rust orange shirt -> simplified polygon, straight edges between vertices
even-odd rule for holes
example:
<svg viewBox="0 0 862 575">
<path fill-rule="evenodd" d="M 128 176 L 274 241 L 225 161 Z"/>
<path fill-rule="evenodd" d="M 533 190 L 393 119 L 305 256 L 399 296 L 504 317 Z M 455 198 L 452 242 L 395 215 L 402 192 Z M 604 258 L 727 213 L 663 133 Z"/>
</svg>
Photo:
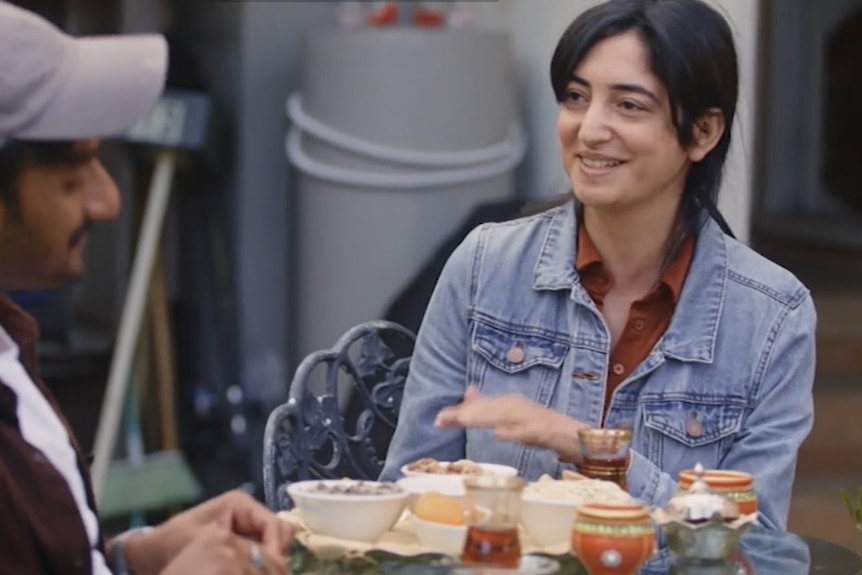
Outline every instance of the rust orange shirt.
<svg viewBox="0 0 862 575">
<path fill-rule="evenodd" d="M 631 305 L 627 322 L 610 356 L 606 388 L 605 410 L 607 410 L 613 392 L 650 353 L 669 325 L 692 259 L 695 241 L 694 236 L 690 234 L 681 245 L 678 253 L 652 291 Z M 580 275 L 582 284 L 599 309 L 602 310 L 604 298 L 612 286 L 612 281 L 602 264 L 602 259 L 585 228 L 581 223 L 578 231 L 576 268 Z"/>
</svg>

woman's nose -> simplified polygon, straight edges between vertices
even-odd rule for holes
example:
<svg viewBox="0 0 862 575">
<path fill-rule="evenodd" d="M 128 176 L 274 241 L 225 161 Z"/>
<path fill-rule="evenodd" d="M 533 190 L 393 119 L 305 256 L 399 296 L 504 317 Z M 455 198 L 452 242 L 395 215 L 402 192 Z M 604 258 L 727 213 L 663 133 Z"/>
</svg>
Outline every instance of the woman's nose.
<svg viewBox="0 0 862 575">
<path fill-rule="evenodd" d="M 611 133 L 603 106 L 594 102 L 587 109 L 584 114 L 578 131 L 579 139 L 586 145 L 591 147 L 608 141 L 611 137 Z"/>
</svg>

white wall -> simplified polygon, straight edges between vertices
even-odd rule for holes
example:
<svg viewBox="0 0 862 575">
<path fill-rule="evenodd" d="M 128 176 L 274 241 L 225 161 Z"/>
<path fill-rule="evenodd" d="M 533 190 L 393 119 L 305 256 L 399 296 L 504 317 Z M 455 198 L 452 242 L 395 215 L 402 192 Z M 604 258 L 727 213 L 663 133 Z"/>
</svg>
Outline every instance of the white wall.
<svg viewBox="0 0 862 575">
<path fill-rule="evenodd" d="M 600 2 L 596 0 L 542 0 L 538 3 L 519 0 L 501 0 L 497 3 L 477 7 L 478 22 L 484 26 L 505 27 L 511 31 L 514 56 L 521 86 L 523 111 L 527 123 L 531 146 L 523 168 L 523 182 L 530 197 L 546 197 L 564 191 L 568 185 L 566 176 L 562 170 L 556 146 L 555 124 L 557 108 L 550 85 L 549 66 L 554 47 L 565 28 L 580 12 Z M 759 0 L 714 0 L 720 11 L 728 18 L 735 33 L 740 57 L 741 87 L 739 114 L 734 128 L 736 132 L 728 161 L 724 185 L 721 193 L 719 206 L 737 236 L 744 240 L 748 239 L 752 175 L 752 158 L 754 142 L 754 88 Z"/>
</svg>

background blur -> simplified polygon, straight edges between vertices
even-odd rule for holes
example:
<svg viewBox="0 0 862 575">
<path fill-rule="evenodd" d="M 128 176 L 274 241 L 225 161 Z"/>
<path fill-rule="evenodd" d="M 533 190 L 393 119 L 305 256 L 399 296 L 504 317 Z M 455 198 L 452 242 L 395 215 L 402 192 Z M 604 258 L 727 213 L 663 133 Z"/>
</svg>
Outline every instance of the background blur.
<svg viewBox="0 0 862 575">
<path fill-rule="evenodd" d="M 176 421 L 184 454 L 208 494 L 239 485 L 259 494 L 262 427 L 269 410 L 284 400 L 293 369 L 307 352 L 330 345 L 347 327 L 382 316 L 437 250 L 484 204 L 508 206 L 565 192 L 568 187 L 556 151 L 556 105 L 547 76 L 552 50 L 566 25 L 592 0 L 509 0 L 450 3 L 468 23 L 455 42 L 432 37 L 456 32 L 421 30 L 411 25 L 408 2 L 398 30 L 338 31 L 352 16 L 346 3 L 318 1 L 118 0 L 18 0 L 18 4 L 33 9 L 74 34 L 161 31 L 170 38 L 172 57 L 169 85 L 177 94 L 147 137 L 169 144 L 172 125 L 196 125 L 205 147 L 184 151 L 168 214 L 163 257 L 174 358 L 167 365 L 177 402 Z M 737 235 L 797 274 L 812 288 L 820 315 L 816 426 L 800 457 L 791 528 L 862 550 L 862 542 L 840 500 L 839 488 L 862 486 L 862 202 L 858 136 L 862 131 L 858 63 L 862 58 L 862 0 L 714 0 L 736 31 L 742 75 L 740 107 L 720 207 Z M 42 320 L 45 376 L 63 404 L 86 450 L 92 446 L 141 210 L 152 170 L 152 148 L 118 140 L 105 146 L 105 160 L 120 182 L 126 199 L 121 220 L 94 233 L 85 281 L 61 293 L 17 295 Z M 482 151 L 494 148 L 496 161 L 422 167 L 384 158 L 392 149 L 410 153 Z M 288 158 L 285 143 L 292 125 L 303 158 Z M 291 95 L 295 101 L 293 122 L 285 112 Z"/>
</svg>

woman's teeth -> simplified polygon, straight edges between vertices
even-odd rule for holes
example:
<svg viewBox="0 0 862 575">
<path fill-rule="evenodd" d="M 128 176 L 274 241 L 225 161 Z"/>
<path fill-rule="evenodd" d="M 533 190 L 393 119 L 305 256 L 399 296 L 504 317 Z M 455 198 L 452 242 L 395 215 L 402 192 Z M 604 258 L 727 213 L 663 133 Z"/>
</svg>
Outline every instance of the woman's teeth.
<svg viewBox="0 0 862 575">
<path fill-rule="evenodd" d="M 590 168 L 594 168 L 598 169 L 615 167 L 621 165 L 623 162 L 615 160 L 602 160 L 592 159 L 581 157 L 581 162 L 586 166 Z"/>
</svg>

